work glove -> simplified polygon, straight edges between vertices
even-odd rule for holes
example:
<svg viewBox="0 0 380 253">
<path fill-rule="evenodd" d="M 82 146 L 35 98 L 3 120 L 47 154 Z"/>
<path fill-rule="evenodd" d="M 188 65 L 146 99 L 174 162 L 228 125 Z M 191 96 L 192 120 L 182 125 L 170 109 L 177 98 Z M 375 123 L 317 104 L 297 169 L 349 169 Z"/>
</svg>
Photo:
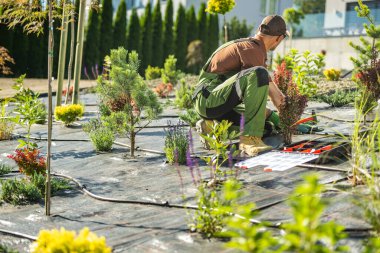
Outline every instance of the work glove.
<svg viewBox="0 0 380 253">
<path fill-rule="evenodd" d="M 310 134 L 316 132 L 320 132 L 324 130 L 324 129 L 319 127 L 315 125 L 305 124 L 306 123 L 297 125 L 297 132 L 304 134 Z"/>
</svg>

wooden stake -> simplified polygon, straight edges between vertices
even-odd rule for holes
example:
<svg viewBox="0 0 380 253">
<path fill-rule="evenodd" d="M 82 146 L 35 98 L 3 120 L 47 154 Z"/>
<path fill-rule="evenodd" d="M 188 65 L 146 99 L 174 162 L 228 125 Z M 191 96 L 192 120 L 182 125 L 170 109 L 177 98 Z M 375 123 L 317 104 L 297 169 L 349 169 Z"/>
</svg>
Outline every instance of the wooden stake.
<svg viewBox="0 0 380 253">
<path fill-rule="evenodd" d="M 50 210 L 51 188 L 50 179 L 51 157 L 51 148 L 52 126 L 52 84 L 51 86 L 52 80 L 53 54 L 53 47 L 54 43 L 53 30 L 52 7 L 52 0 L 48 0 L 48 6 L 49 10 L 48 15 L 49 24 L 48 43 L 48 129 L 47 152 L 47 172 L 45 188 L 45 214 L 50 217 Z"/>
<path fill-rule="evenodd" d="M 79 83 L 81 76 L 82 60 L 83 46 L 84 28 L 84 24 L 85 8 L 86 0 L 80 0 L 79 15 L 78 25 L 77 36 L 76 53 L 75 57 L 74 78 L 74 83 L 73 100 L 73 104 L 77 104 L 79 101 Z"/>
<path fill-rule="evenodd" d="M 58 87 L 56 95 L 56 104 L 57 106 L 61 106 L 62 102 L 62 90 L 64 77 L 65 73 L 66 53 L 67 46 L 68 24 L 68 17 L 66 13 L 66 0 L 64 0 L 62 6 L 63 4 L 62 23 L 62 27 L 60 41 L 59 55 L 58 72 L 58 78 L 57 76 L 58 83 Z"/>
</svg>

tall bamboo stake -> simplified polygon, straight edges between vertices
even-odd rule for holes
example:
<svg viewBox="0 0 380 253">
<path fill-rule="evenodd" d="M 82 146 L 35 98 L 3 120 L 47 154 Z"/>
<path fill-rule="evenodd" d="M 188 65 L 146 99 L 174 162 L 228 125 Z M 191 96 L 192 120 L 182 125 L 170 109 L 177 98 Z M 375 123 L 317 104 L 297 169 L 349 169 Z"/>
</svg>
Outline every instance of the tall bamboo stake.
<svg viewBox="0 0 380 253">
<path fill-rule="evenodd" d="M 57 78 L 58 82 L 58 86 L 56 96 L 56 106 L 60 106 L 62 102 L 62 93 L 63 81 L 65 73 L 66 53 L 67 46 L 68 24 L 68 17 L 66 14 L 66 0 L 64 0 L 63 3 L 62 24 L 59 53 L 58 73 L 58 77 Z"/>
<path fill-rule="evenodd" d="M 86 0 L 81 0 L 80 2 L 79 15 L 77 36 L 76 53 L 75 58 L 74 79 L 74 85 L 73 100 L 73 104 L 77 104 L 79 101 L 79 82 L 81 77 L 82 59 L 83 48 L 84 26 L 85 6 Z"/>
<path fill-rule="evenodd" d="M 224 25 L 224 35 L 225 43 L 228 42 L 228 29 L 225 15 L 223 15 Z"/>
<path fill-rule="evenodd" d="M 54 43 L 53 30 L 52 7 L 52 0 L 48 0 L 48 5 L 49 11 L 48 18 L 49 22 L 48 47 L 48 129 L 47 152 L 47 173 L 45 187 L 45 214 L 50 217 L 50 210 L 51 188 L 50 179 L 51 157 L 51 148 L 52 126 L 52 84 L 51 86 L 52 80 L 53 54 L 53 47 Z"/>
<path fill-rule="evenodd" d="M 68 102 L 68 98 L 70 91 L 71 78 L 72 70 L 72 66 L 74 51 L 75 33 L 74 11 L 73 13 L 72 11 L 71 18 L 71 38 L 70 51 L 70 55 L 68 67 L 68 80 L 66 92 L 65 103 L 66 105 Z M 74 0 L 73 3 L 74 5 Z"/>
</svg>

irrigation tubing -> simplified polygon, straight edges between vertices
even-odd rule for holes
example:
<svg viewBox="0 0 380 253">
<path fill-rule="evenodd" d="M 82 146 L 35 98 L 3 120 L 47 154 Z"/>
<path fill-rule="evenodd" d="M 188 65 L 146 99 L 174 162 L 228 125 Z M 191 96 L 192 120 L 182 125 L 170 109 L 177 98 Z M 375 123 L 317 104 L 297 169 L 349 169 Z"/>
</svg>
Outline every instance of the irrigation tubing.
<svg viewBox="0 0 380 253">
<path fill-rule="evenodd" d="M 155 206 L 167 208 L 188 209 L 196 210 L 199 208 L 197 206 L 187 205 L 171 204 L 167 201 L 160 203 L 149 201 L 128 200 L 103 197 L 92 193 L 87 189 L 86 185 L 82 184 L 76 179 L 72 177 L 62 174 L 52 173 L 53 177 L 54 176 L 65 178 L 75 183 L 80 189 L 84 193 L 90 197 L 100 201 L 103 201 L 115 203 L 136 204 L 146 206 Z M 275 224 L 268 222 L 263 222 L 259 220 L 255 219 L 250 219 L 251 224 L 261 224 L 268 228 L 278 229 L 282 229 L 282 223 Z M 24 238 L 31 240 L 36 240 L 36 237 L 21 233 L 17 232 L 0 229 L 0 233 L 11 235 Z M 345 228 L 344 232 L 352 234 L 353 233 L 368 233 L 374 230 L 371 228 Z M 255 209 L 252 211 L 260 211 L 275 205 L 284 202 L 289 198 L 285 198 L 268 204 Z M 345 180 L 345 177 L 341 179 L 330 181 L 323 184 L 328 184 L 334 182 Z M 231 213 L 231 215 L 234 215 L 242 219 L 246 219 L 239 215 Z"/>
<path fill-rule="evenodd" d="M 0 233 L 9 235 L 17 237 L 22 238 L 28 239 L 33 241 L 37 240 L 37 237 L 22 233 L 14 231 L 7 230 L 3 229 L 0 229 Z"/>
</svg>

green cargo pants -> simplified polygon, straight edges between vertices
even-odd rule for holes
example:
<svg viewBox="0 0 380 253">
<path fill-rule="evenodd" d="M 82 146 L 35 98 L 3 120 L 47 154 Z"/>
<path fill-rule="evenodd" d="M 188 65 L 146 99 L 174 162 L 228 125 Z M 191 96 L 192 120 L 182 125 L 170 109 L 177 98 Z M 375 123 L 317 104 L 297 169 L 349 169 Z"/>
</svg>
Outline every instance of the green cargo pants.
<svg viewBox="0 0 380 253">
<path fill-rule="evenodd" d="M 269 84 L 269 76 L 267 70 L 263 67 L 253 67 L 242 71 L 232 76 L 226 80 L 222 80 L 219 75 L 202 71 L 200 76 L 198 85 L 204 86 L 198 93 L 195 98 L 195 109 L 202 118 L 216 120 L 227 120 L 233 123 L 233 126 L 240 127 L 242 115 L 244 115 L 244 131 L 241 135 L 262 137 L 264 132 L 265 118 L 265 112 L 267 100 Z"/>
</svg>

